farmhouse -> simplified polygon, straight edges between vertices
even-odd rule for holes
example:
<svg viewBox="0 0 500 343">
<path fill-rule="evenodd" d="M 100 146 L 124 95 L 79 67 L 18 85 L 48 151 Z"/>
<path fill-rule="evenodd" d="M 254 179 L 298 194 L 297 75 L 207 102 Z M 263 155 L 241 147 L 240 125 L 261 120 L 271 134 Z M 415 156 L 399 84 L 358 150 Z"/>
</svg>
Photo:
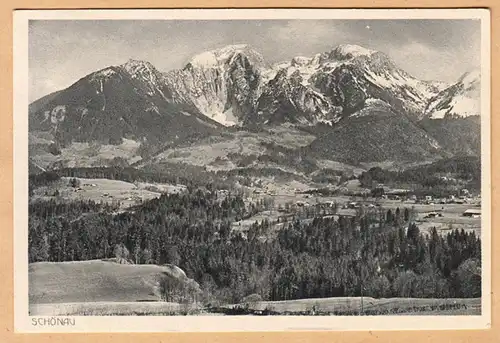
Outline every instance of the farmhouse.
<svg viewBox="0 0 500 343">
<path fill-rule="evenodd" d="M 432 212 L 428 213 L 425 217 L 426 218 L 431 218 L 442 217 L 442 214 L 437 212 Z"/>
<path fill-rule="evenodd" d="M 481 209 L 467 209 L 463 214 L 464 217 L 468 217 L 477 218 L 481 216 Z"/>
<path fill-rule="evenodd" d="M 354 209 L 359 207 L 359 204 L 355 202 L 350 202 L 347 207 L 351 209 Z"/>
</svg>

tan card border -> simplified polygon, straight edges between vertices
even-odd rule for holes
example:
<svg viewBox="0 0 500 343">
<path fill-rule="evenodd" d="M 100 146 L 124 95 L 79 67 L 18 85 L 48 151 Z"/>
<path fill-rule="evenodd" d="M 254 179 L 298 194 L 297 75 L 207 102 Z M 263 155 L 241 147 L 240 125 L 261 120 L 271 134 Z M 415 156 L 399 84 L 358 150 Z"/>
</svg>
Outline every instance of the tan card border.
<svg viewBox="0 0 500 343">
<path fill-rule="evenodd" d="M 378 340 L 382 341 L 393 340 L 437 341 L 469 342 L 477 339 L 485 343 L 500 341 L 500 335 L 495 325 L 498 300 L 492 291 L 492 320 L 493 329 L 489 330 L 390 332 L 308 332 L 286 333 L 213 333 L 182 334 L 178 333 L 162 334 L 89 334 L 73 334 L 69 335 L 47 334 L 28 335 L 24 334 L 13 334 L 13 239 L 12 230 L 13 224 L 12 119 L 12 9 L 74 8 L 137 8 L 138 4 L 131 1 L 90 1 L 83 3 L 54 1 L 21 1 L 3 4 L 1 22 L 5 24 L 0 29 L 0 59 L 3 72 L 0 83 L 0 104 L 1 108 L 0 125 L 2 132 L 0 136 L 0 186 L 2 191 L 0 199 L 0 222 L 2 231 L 0 249 L 0 255 L 4 263 L 1 268 L 3 276 L 0 281 L 0 341 L 24 341 L 28 340 L 55 341 L 69 340 L 77 342 L 96 339 L 110 342 L 137 341 L 155 342 L 168 340 L 181 342 L 190 341 L 251 341 L 260 340 L 272 342 L 279 340 L 309 341 L 344 340 L 351 342 Z M 495 63 L 498 59 L 498 31 L 497 24 L 500 7 L 496 0 L 482 1 L 443 1 L 438 4 L 443 7 L 487 7 L 491 9 L 492 42 L 491 46 L 492 56 L 492 101 L 491 124 L 492 128 L 491 161 L 492 166 L 491 181 L 493 186 L 498 184 L 497 161 L 496 156 L 494 128 L 498 125 L 495 112 L 497 107 L 498 91 L 495 87 L 495 81 L 498 76 Z M 415 7 L 419 8 L 437 6 L 431 1 L 376 1 L 352 0 L 335 3 L 335 7 Z M 206 2 L 185 2 L 181 4 L 173 2 L 150 1 L 139 4 L 140 7 L 158 8 L 173 7 L 236 7 L 236 3 L 228 1 Z M 295 1 L 277 2 L 263 4 L 252 1 L 246 1 L 243 7 L 303 7 L 303 3 Z M 495 211 L 492 211 L 492 262 L 498 257 L 498 237 L 494 229 L 497 218 Z M 333 7 L 326 1 L 311 1 L 307 4 L 312 7 Z M 492 290 L 498 289 L 498 274 L 492 269 Z M 498 190 L 492 187 L 492 205 L 498 200 Z"/>
</svg>

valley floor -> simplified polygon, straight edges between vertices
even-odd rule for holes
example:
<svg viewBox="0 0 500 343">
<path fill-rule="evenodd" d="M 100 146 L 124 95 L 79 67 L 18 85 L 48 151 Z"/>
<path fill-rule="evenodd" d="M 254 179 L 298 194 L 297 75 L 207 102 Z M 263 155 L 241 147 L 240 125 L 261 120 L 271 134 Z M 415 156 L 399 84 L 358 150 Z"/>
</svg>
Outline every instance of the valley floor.
<svg viewBox="0 0 500 343">
<path fill-rule="evenodd" d="M 385 210 L 412 208 L 416 214 L 415 220 L 422 231 L 427 232 L 433 227 L 444 234 L 453 229 L 473 230 L 480 235 L 481 223 L 481 218 L 462 217 L 463 212 L 478 205 L 478 201 L 468 204 L 429 204 L 398 200 L 367 198 L 340 195 L 336 196 L 329 196 L 305 194 L 306 191 L 311 190 L 311 186 L 294 181 L 289 183 L 269 184 L 262 188 L 254 187 L 243 187 L 247 195 L 245 203 L 253 203 L 260 200 L 271 199 L 273 206 L 271 211 L 264 211 L 244 220 L 232 224 L 233 230 L 244 231 L 252 224 L 267 219 L 272 223 L 277 221 L 279 216 L 287 215 L 293 217 L 297 209 L 290 211 L 286 214 L 278 212 L 279 207 L 284 208 L 287 204 L 293 206 L 300 202 L 305 206 L 313 206 L 319 204 L 336 203 L 341 207 L 345 206 L 354 201 L 369 207 L 375 205 Z M 37 188 L 32 199 L 49 200 L 57 197 L 52 196 L 56 190 L 60 193 L 57 198 L 65 201 L 90 200 L 97 202 L 119 203 L 119 210 L 123 211 L 144 201 L 160 197 L 162 193 L 171 194 L 181 192 L 186 188 L 182 185 L 138 182 L 134 183 L 116 180 L 78 178 L 80 184 L 78 188 L 71 187 L 69 177 L 64 177 L 53 185 Z M 353 209 L 346 209 L 340 208 L 336 214 L 353 215 L 357 212 Z M 427 213 L 436 212 L 442 213 L 442 217 L 426 218 Z"/>
</svg>

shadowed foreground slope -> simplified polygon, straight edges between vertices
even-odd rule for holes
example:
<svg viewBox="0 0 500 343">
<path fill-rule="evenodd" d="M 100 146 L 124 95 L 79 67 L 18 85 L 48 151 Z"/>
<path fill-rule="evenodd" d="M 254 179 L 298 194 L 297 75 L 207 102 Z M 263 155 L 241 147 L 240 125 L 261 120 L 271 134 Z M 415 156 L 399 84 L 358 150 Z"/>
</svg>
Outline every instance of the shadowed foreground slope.
<svg viewBox="0 0 500 343">
<path fill-rule="evenodd" d="M 174 266 L 142 265 L 120 264 L 108 261 L 93 260 L 91 261 L 50 263 L 42 262 L 30 264 L 29 269 L 29 304 L 57 303 L 100 302 L 126 302 L 157 301 L 161 299 L 158 282 L 166 277 L 174 278 L 186 282 L 190 281 L 181 269 Z"/>
</svg>

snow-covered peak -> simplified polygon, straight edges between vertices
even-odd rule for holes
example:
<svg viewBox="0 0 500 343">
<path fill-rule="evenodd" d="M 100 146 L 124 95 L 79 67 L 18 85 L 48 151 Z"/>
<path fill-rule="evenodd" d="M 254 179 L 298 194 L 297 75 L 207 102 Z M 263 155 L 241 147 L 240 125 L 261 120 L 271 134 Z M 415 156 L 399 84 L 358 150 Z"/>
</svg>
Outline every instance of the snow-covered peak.
<svg viewBox="0 0 500 343">
<path fill-rule="evenodd" d="M 139 60 L 130 59 L 124 64 L 120 66 L 128 73 L 133 76 L 145 72 L 152 73 L 155 69 L 153 65 L 150 62 Z"/>
<path fill-rule="evenodd" d="M 210 67 L 217 66 L 219 62 L 216 55 L 211 51 L 206 51 L 195 56 L 190 60 L 189 64 L 190 64 L 195 67 Z"/>
<path fill-rule="evenodd" d="M 113 67 L 110 67 L 103 69 L 92 74 L 91 79 L 94 80 L 105 80 L 116 74 L 116 72 L 114 68 Z"/>
<path fill-rule="evenodd" d="M 120 66 L 122 70 L 129 74 L 131 78 L 142 83 L 146 91 L 149 96 L 153 96 L 154 94 L 158 94 L 164 98 L 166 97 L 163 93 L 162 88 L 165 82 L 164 77 L 152 64 L 146 61 L 130 59 L 129 58 L 128 62 Z"/>
<path fill-rule="evenodd" d="M 310 63 L 313 64 L 317 64 L 321 63 L 321 62 L 326 56 L 326 54 L 324 53 L 319 53 L 315 54 Z"/>
<path fill-rule="evenodd" d="M 331 51 L 330 55 L 332 58 L 344 60 L 345 59 L 355 58 L 363 56 L 367 56 L 368 57 L 376 53 L 376 51 L 365 48 L 358 45 L 348 44 L 341 44 Z"/>
<path fill-rule="evenodd" d="M 221 58 L 227 58 L 231 57 L 231 55 L 237 52 L 241 52 L 249 48 L 248 44 L 236 44 L 232 45 L 228 45 L 219 49 L 212 50 L 212 52 L 216 54 Z"/>
<path fill-rule="evenodd" d="M 263 61 L 262 55 L 249 47 L 247 44 L 236 44 L 234 45 L 229 45 L 221 48 L 203 52 L 198 54 L 191 58 L 187 65 L 197 68 L 211 68 L 219 66 L 231 62 L 237 54 L 242 54 L 255 60 L 261 62 Z"/>
</svg>

